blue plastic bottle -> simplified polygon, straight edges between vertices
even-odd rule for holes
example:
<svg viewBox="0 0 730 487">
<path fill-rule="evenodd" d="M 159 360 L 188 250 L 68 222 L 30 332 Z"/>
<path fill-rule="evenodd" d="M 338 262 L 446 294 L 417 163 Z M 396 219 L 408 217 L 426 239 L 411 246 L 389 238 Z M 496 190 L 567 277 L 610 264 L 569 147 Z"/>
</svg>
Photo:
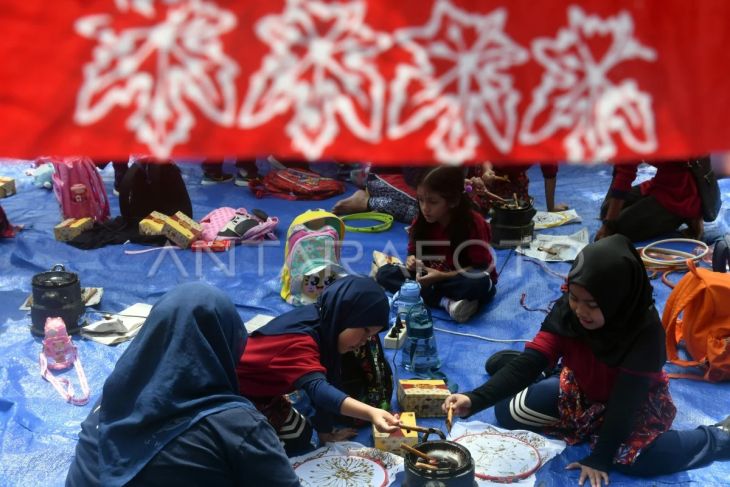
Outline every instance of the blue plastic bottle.
<svg viewBox="0 0 730 487">
<path fill-rule="evenodd" d="M 393 297 L 391 308 L 390 325 L 394 325 L 398 316 L 400 316 L 402 324 L 406 322 L 408 312 L 414 305 L 423 304 L 420 294 L 421 287 L 415 280 L 406 280 L 402 285 L 400 289 Z"/>
<path fill-rule="evenodd" d="M 407 330 L 407 337 L 402 353 L 402 366 L 408 371 L 416 373 L 428 372 L 439 369 L 441 364 L 437 350 L 436 342 L 433 332 L 433 324 L 430 311 L 425 304 L 420 296 L 420 286 L 416 281 L 406 280 L 394 297 L 392 308 L 392 322 L 395 322 L 396 317 L 400 317 Z"/>
</svg>

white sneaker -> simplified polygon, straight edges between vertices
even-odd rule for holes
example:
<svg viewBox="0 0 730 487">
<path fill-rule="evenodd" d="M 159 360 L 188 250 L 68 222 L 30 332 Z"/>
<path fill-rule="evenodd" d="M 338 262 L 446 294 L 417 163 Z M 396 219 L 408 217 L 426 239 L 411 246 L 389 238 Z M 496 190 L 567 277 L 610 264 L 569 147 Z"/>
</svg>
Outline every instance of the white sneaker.
<svg viewBox="0 0 730 487">
<path fill-rule="evenodd" d="M 478 300 L 460 300 L 458 301 L 450 301 L 448 308 L 448 313 L 453 320 L 459 323 L 463 323 L 469 320 L 476 312 L 479 306 Z"/>
</svg>

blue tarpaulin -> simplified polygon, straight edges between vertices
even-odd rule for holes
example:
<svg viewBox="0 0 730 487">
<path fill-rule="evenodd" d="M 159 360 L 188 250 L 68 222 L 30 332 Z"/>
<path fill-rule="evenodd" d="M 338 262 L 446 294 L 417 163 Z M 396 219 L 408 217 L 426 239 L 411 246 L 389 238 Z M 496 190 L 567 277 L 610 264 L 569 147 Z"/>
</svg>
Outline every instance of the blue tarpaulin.
<svg viewBox="0 0 730 487">
<path fill-rule="evenodd" d="M 291 219 L 308 208 L 331 208 L 336 199 L 317 202 L 254 198 L 249 190 L 229 184 L 210 186 L 200 185 L 201 171 L 198 164 L 181 164 L 197 219 L 219 206 L 261 208 L 280 219 L 276 240 L 261 246 L 238 246 L 229 252 L 210 255 L 181 250 L 126 255 L 125 251 L 147 248 L 135 244 L 117 245 L 95 250 L 80 250 L 53 239 L 53 227 L 61 220 L 57 201 L 51 191 L 36 188 L 24 173 L 30 164 L 1 164 L 0 175 L 16 178 L 18 193 L 0 201 L 11 222 L 25 227 L 15 238 L 0 240 L 0 486 L 62 485 L 74 451 L 80 424 L 101 392 L 102 385 L 126 345 L 108 346 L 74 337 L 92 391 L 89 405 L 80 407 L 68 405 L 40 375 L 38 359 L 42 340 L 29 334 L 30 316 L 19 308 L 31 291 L 31 277 L 59 263 L 79 275 L 82 286 L 105 288 L 100 305 L 87 311 L 86 320 L 99 320 L 102 312 L 117 312 L 137 302 L 153 303 L 176 284 L 200 279 L 224 290 L 233 300 L 245 321 L 260 313 L 274 315 L 291 308 L 279 296 L 279 276 L 284 250 L 284 237 Z M 495 300 L 466 324 L 456 324 L 442 311 L 435 311 L 436 328 L 500 340 L 530 339 L 537 331 L 545 314 L 520 306 L 522 293 L 529 308 L 543 308 L 559 296 L 561 279 L 554 274 L 567 274 L 568 263 L 537 265 L 507 250 L 499 250 L 497 267 L 502 270 Z M 493 341 L 436 331 L 442 371 L 460 391 L 468 391 L 486 380 L 483 363 L 490 354 L 505 348 L 522 349 L 522 343 Z M 607 166 L 560 166 L 556 201 L 569 203 L 583 217 L 583 222 L 545 231 L 557 234 L 572 234 L 585 225 L 593 234 L 598 227 L 597 212 L 610 181 L 611 169 Z M 730 414 L 730 383 L 714 384 L 674 379 L 670 388 L 679 412 L 673 426 L 678 429 L 716 422 Z M 342 260 L 354 273 L 369 274 L 372 250 L 395 252 L 404 260 L 407 237 L 405 225 L 397 223 L 386 233 L 348 233 Z M 576 485 L 578 473 L 564 470 L 565 465 L 586 455 L 587 446 L 569 447 L 537 473 L 539 486 Z M 705 468 L 653 479 L 651 484 L 698 485 L 728 485 L 730 463 L 717 462 Z M 708 239 L 726 233 L 730 222 L 730 180 L 722 180 L 724 206 L 718 221 L 706 227 Z M 545 209 L 540 171 L 534 166 L 529 173 L 537 207 Z M 611 485 L 647 485 L 648 481 L 611 473 Z M 113 175 L 111 165 L 102 172 L 110 195 L 113 215 L 118 214 L 118 200 L 111 194 Z M 661 312 L 670 288 L 654 280 L 655 295 Z M 355 440 L 372 446 L 370 428 L 363 428 Z M 472 419 L 496 423 L 491 409 L 475 415 Z M 412 377 L 401 367 L 396 368 L 396 378 Z M 426 426 L 444 426 L 440 420 L 423 420 Z M 70 371 L 69 379 L 77 381 L 76 374 Z"/>
</svg>

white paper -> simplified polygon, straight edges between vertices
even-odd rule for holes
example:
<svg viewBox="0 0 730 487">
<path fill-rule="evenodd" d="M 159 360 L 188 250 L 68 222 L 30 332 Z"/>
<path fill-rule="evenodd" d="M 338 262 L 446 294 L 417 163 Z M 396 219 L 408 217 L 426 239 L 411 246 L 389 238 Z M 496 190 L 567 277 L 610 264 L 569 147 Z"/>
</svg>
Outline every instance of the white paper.
<svg viewBox="0 0 730 487">
<path fill-rule="evenodd" d="M 117 314 L 113 315 L 106 319 L 95 322 L 85 327 L 81 328 L 81 334 L 86 338 L 107 345 L 111 345 L 123 342 L 129 340 L 135 336 L 141 328 L 152 309 L 152 305 L 144 303 L 136 303 Z"/>
<path fill-rule="evenodd" d="M 516 251 L 519 253 L 529 257 L 548 262 L 556 262 L 573 261 L 581 250 L 589 243 L 589 236 L 588 229 L 585 227 L 575 233 L 570 235 L 553 235 L 537 234 L 530 243 L 529 247 L 517 247 Z"/>
<path fill-rule="evenodd" d="M 578 223 L 582 221 L 581 217 L 578 214 L 575 209 L 564 210 L 566 211 L 552 212 L 537 211 L 533 219 L 535 230 L 539 230 L 556 227 L 571 223 Z"/>
</svg>

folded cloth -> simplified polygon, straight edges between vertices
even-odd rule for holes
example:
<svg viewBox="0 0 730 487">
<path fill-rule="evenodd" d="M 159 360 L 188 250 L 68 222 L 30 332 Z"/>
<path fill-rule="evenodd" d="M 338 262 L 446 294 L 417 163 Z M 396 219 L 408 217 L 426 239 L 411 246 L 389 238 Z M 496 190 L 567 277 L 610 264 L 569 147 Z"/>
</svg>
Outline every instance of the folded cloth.
<svg viewBox="0 0 730 487">
<path fill-rule="evenodd" d="M 122 244 L 128 241 L 145 245 L 163 246 L 167 239 L 163 236 L 151 236 L 139 235 L 138 223 L 129 223 L 122 216 L 102 222 L 96 222 L 92 228 L 87 230 L 77 237 L 67 242 L 68 244 L 81 249 L 91 249 L 100 248 L 109 245 Z"/>
</svg>

